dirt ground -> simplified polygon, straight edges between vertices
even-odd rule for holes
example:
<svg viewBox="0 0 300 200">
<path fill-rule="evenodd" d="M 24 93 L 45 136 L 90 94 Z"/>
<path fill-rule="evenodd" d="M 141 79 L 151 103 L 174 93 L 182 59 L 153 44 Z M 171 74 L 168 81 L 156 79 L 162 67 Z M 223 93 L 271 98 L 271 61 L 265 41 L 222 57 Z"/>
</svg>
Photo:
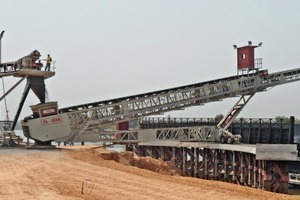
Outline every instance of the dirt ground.
<svg viewBox="0 0 300 200">
<path fill-rule="evenodd" d="M 222 182 L 203 180 L 195 178 L 179 176 L 171 163 L 166 163 L 149 158 L 139 158 L 128 152 L 124 153 L 112 153 L 102 148 L 88 146 L 83 147 L 68 147 L 64 149 L 54 150 L 36 150 L 14 149 L 0 149 L 0 164 L 1 168 L 0 177 L 0 199 L 27 199 L 43 199 L 41 200 L 53 199 L 57 200 L 62 199 L 136 199 L 169 199 L 173 200 L 186 199 L 197 199 L 239 200 L 248 200 L 259 199 L 266 200 L 281 199 L 285 200 L 294 199 L 299 199 L 295 196 L 277 194 L 242 186 Z"/>
</svg>

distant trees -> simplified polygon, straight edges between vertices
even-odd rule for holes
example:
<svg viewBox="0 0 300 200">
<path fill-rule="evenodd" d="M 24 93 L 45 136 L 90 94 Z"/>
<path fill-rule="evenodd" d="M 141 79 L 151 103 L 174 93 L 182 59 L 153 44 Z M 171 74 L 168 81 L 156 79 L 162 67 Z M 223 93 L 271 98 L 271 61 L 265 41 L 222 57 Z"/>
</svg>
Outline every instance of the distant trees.
<svg viewBox="0 0 300 200">
<path fill-rule="evenodd" d="M 290 122 L 290 118 L 285 116 L 277 116 L 276 115 L 275 120 L 277 123 L 282 123 L 280 122 L 285 123 L 289 123 Z"/>
<path fill-rule="evenodd" d="M 278 123 L 282 121 L 282 123 L 290 123 L 290 117 L 282 116 L 276 116 L 275 119 L 277 123 L 278 121 Z M 296 119 L 295 117 L 295 124 L 300 124 L 300 119 Z"/>
<path fill-rule="evenodd" d="M 276 123 L 290 123 L 290 117 L 282 116 L 277 116 L 274 118 Z M 241 117 L 239 117 L 235 119 L 234 122 L 236 123 L 240 122 L 244 122 L 247 118 Z M 217 114 L 215 117 L 216 122 L 218 122 L 225 116 L 222 114 Z M 295 124 L 300 124 L 300 119 L 295 119 Z"/>
<path fill-rule="evenodd" d="M 219 114 L 215 116 L 215 121 L 217 122 L 221 121 L 224 116 L 223 114 Z"/>
</svg>

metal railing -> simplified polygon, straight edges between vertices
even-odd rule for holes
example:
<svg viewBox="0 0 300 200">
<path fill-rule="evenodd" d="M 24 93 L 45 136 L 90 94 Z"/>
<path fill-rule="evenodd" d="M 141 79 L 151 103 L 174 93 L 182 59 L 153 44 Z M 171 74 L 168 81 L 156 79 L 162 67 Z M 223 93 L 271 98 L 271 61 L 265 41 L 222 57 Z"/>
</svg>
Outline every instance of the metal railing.
<svg viewBox="0 0 300 200">
<path fill-rule="evenodd" d="M 4 63 L 0 64 L 0 73 L 8 73 L 15 72 L 19 71 L 23 69 L 38 70 L 45 71 L 46 66 L 47 65 L 40 61 L 38 62 L 32 62 L 24 64 L 17 61 L 13 62 Z M 56 61 L 52 61 L 50 65 L 50 67 L 49 71 L 54 72 L 56 67 L 56 65 L 55 67 Z"/>
<path fill-rule="evenodd" d="M 258 69 L 262 69 L 262 58 L 256 58 L 255 61 L 255 68 Z"/>
</svg>

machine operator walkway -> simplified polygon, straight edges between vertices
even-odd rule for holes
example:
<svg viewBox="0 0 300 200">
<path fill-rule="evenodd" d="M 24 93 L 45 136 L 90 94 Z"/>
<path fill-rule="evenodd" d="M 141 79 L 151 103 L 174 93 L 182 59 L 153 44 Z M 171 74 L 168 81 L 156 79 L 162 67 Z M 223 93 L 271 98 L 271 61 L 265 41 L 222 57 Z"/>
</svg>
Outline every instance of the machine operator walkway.
<svg viewBox="0 0 300 200">
<path fill-rule="evenodd" d="M 5 77 L 12 76 L 17 77 L 36 76 L 40 76 L 45 78 L 49 78 L 55 75 L 55 73 L 54 68 L 55 70 L 54 64 L 50 69 L 50 71 L 46 71 L 42 70 L 43 65 L 37 65 L 33 64 L 28 66 L 29 67 L 22 67 L 22 65 L 19 65 L 18 62 L 10 62 L 8 63 L 4 63 L 0 64 L 0 78 Z"/>
</svg>

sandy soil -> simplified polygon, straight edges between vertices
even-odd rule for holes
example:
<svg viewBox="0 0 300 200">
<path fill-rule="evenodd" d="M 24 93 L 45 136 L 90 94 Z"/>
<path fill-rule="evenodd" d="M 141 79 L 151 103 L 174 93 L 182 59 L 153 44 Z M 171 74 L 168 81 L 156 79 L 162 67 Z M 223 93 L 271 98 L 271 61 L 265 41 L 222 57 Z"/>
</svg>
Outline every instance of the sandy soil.
<svg viewBox="0 0 300 200">
<path fill-rule="evenodd" d="M 294 196 L 272 193 L 260 190 L 237 185 L 214 181 L 210 181 L 187 177 L 182 177 L 178 175 L 171 164 L 148 158 L 138 158 L 129 153 L 118 154 L 109 152 L 105 149 L 93 147 L 70 147 L 66 149 L 52 150 L 0 149 L 0 164 L 1 168 L 0 177 L 0 199 L 40 199 L 44 200 L 51 199 L 118 199 L 170 199 L 174 200 L 185 199 L 204 199 L 233 200 L 244 200 L 262 199 L 264 200 L 279 199 L 288 200 L 297 198 Z M 135 166 L 143 167 L 149 169 L 141 169 Z"/>
</svg>

